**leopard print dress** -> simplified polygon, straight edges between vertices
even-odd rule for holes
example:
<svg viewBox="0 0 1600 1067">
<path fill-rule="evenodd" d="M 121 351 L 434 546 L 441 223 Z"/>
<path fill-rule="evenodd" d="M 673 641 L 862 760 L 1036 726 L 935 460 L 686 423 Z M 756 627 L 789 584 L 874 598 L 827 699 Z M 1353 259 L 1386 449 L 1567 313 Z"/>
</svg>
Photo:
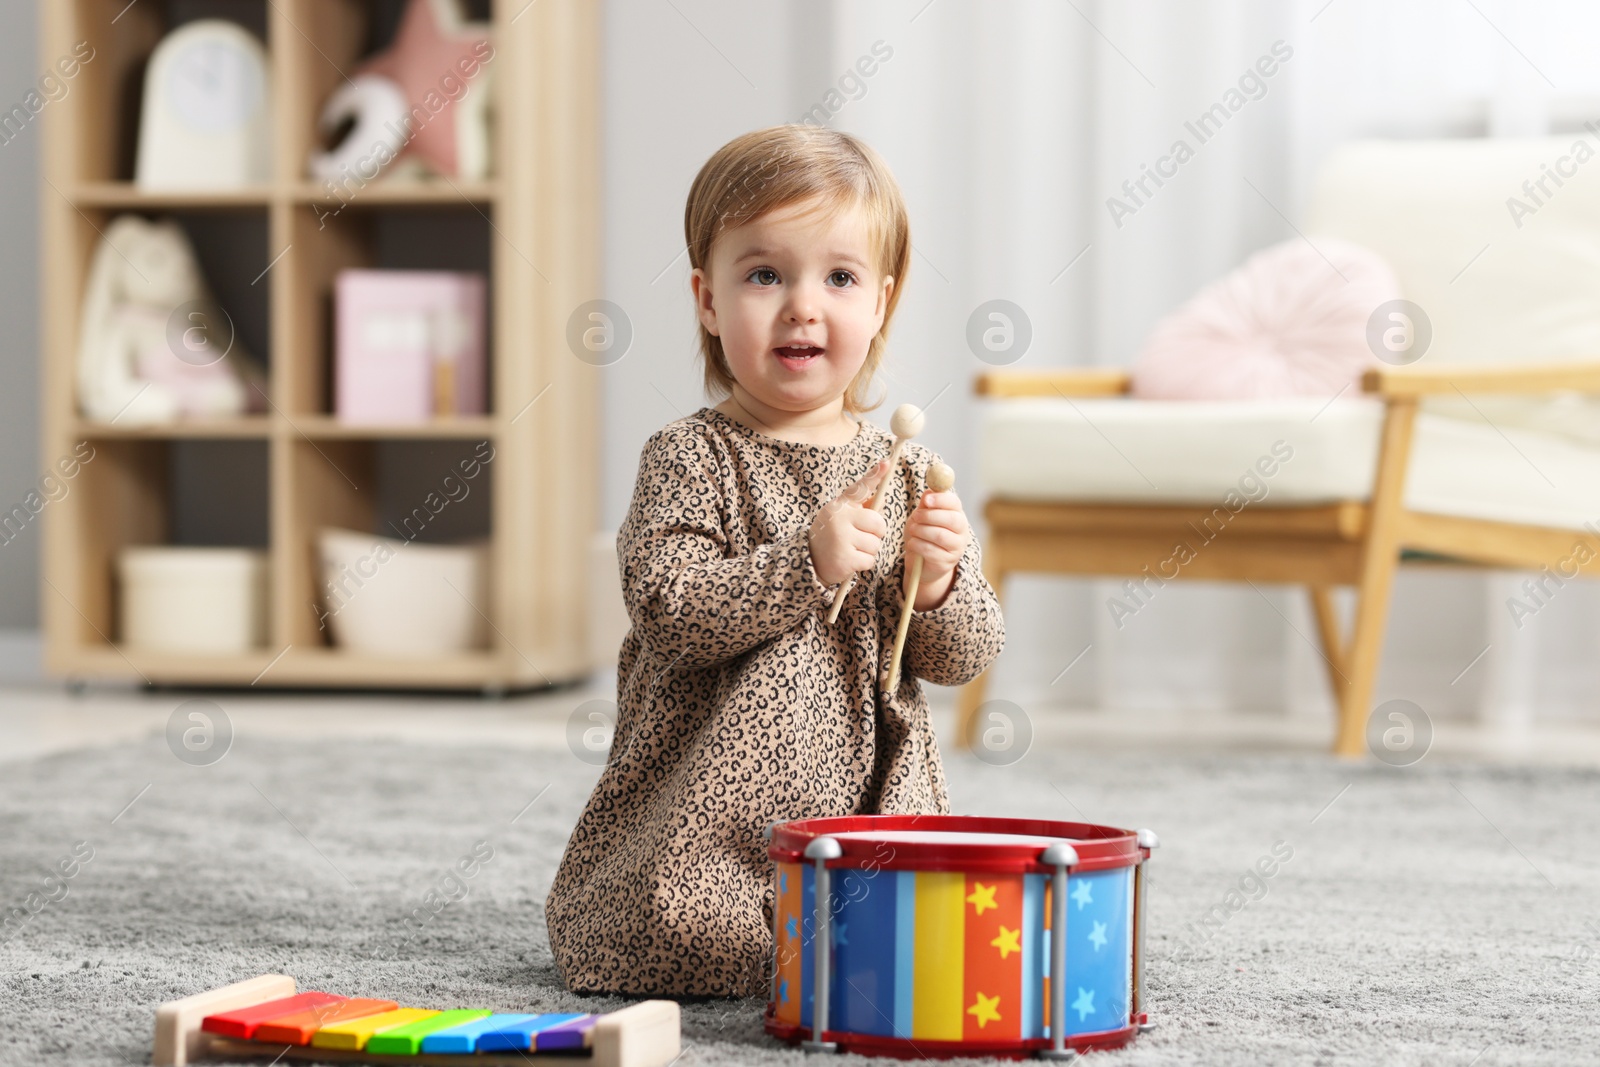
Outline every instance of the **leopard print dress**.
<svg viewBox="0 0 1600 1067">
<path fill-rule="evenodd" d="M 809 557 L 808 530 L 819 509 L 890 453 L 892 435 L 863 421 L 854 440 L 838 447 L 794 443 L 763 435 L 709 407 L 654 434 L 644 448 L 630 510 L 618 536 L 619 564 L 632 627 L 620 651 L 617 721 L 609 759 L 567 844 L 546 902 L 548 932 L 557 967 L 571 990 L 637 994 L 747 996 L 764 993 L 773 941 L 774 886 L 763 833 L 772 823 L 807 817 L 871 813 L 949 813 L 947 785 L 919 678 L 944 686 L 962 685 L 985 669 L 1002 650 L 1004 628 L 997 597 L 983 576 L 976 538 L 968 544 L 944 603 L 912 617 L 898 692 L 883 692 L 902 597 L 902 532 L 935 454 L 909 441 L 883 504 L 888 531 L 875 568 L 859 576 L 836 625 L 825 622 L 834 592 L 818 580 Z"/>
</svg>

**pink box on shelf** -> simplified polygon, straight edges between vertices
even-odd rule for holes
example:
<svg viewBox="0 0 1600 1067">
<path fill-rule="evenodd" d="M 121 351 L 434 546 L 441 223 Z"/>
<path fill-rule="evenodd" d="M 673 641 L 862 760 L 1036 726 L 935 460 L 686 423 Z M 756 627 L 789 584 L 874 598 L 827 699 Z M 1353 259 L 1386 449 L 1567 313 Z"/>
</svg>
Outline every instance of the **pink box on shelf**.
<svg viewBox="0 0 1600 1067">
<path fill-rule="evenodd" d="M 486 279 L 479 273 L 384 270 L 344 270 L 335 279 L 335 413 L 341 421 L 362 423 L 421 422 L 439 416 L 485 414 L 486 402 Z"/>
</svg>

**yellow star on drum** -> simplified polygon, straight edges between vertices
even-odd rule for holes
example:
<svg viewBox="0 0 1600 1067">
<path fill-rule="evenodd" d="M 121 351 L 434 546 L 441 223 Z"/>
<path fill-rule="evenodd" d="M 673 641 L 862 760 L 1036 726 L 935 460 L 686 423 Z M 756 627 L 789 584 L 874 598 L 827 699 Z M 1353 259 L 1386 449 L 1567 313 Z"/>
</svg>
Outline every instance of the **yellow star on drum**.
<svg viewBox="0 0 1600 1067">
<path fill-rule="evenodd" d="M 997 886 L 993 885 L 985 885 L 980 882 L 975 884 L 975 891 L 964 899 L 975 907 L 975 913 L 980 916 L 986 908 L 991 909 L 999 908 L 995 898 Z"/>
<path fill-rule="evenodd" d="M 997 1009 L 1001 998 L 997 995 L 993 997 L 987 997 L 980 992 L 975 992 L 976 1002 L 965 1011 L 975 1017 L 981 1030 L 988 1021 L 1001 1021 L 1001 1016 Z"/>
<path fill-rule="evenodd" d="M 999 929 L 999 935 L 989 943 L 1000 950 L 1002 961 L 1012 952 L 1020 952 L 1020 929 L 1009 929 L 1001 925 Z"/>
</svg>

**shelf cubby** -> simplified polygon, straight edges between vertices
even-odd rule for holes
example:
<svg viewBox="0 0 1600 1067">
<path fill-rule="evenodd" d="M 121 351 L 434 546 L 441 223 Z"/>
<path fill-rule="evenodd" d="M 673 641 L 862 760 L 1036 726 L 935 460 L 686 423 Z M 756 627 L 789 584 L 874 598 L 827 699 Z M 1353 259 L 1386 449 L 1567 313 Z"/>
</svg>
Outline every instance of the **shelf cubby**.
<svg viewBox="0 0 1600 1067">
<path fill-rule="evenodd" d="M 322 528 L 335 527 L 418 544 L 454 543 L 492 537 L 492 468 L 499 455 L 489 441 L 481 439 L 351 437 L 292 443 L 289 449 L 296 495 L 290 503 L 291 522 L 307 533 L 300 550 L 286 561 L 280 615 L 287 621 L 280 642 L 310 648 L 325 642 L 328 634 L 319 626 L 317 608 L 323 585 L 315 539 Z M 490 615 L 490 603 L 477 606 Z"/>
<path fill-rule="evenodd" d="M 198 545 L 266 548 L 269 539 L 268 444 L 266 440 L 138 437 L 100 434 L 91 428 L 70 453 L 81 458 L 79 471 L 56 506 L 75 529 L 78 565 L 46 593 L 70 601 L 65 619 L 79 646 L 110 646 L 118 642 L 116 556 L 125 547 L 145 545 Z"/>
<path fill-rule="evenodd" d="M 175 220 L 189 241 L 213 299 L 224 311 L 234 333 L 229 346 L 250 357 L 271 383 L 273 352 L 271 299 L 265 273 L 271 258 L 269 210 L 207 200 L 197 203 L 174 200 L 175 211 L 146 206 L 119 208 L 105 204 L 74 205 L 62 221 L 67 240 L 55 252 L 63 257 L 81 293 L 88 280 L 101 240 L 116 219 L 131 214 L 150 219 Z M 155 426 L 94 422 L 81 417 L 73 401 L 70 410 L 71 425 L 79 432 L 111 436 L 159 438 L 265 435 L 270 424 L 266 413 L 204 418 Z M 56 367 L 64 389 L 75 389 L 77 331 L 81 324 L 77 298 L 62 313 L 70 317 L 73 348 Z"/>
<path fill-rule="evenodd" d="M 493 324 L 495 308 L 491 218 L 487 210 L 458 201 L 448 205 L 429 203 L 402 204 L 360 198 L 338 208 L 336 213 L 305 204 L 289 208 L 291 230 L 281 281 L 286 288 L 287 320 L 295 331 L 294 347 L 301 355 L 287 391 L 285 412 L 298 423 L 303 416 L 330 416 L 334 411 L 333 358 L 336 312 L 334 288 L 339 272 L 349 269 L 468 271 L 481 273 L 488 279 L 487 322 Z M 486 334 L 490 410 L 494 410 L 494 330 Z"/>
<path fill-rule="evenodd" d="M 54 24 L 45 26 L 45 53 L 53 63 L 55 57 L 75 54 L 80 43 L 93 51 L 72 81 L 70 93 L 61 103 L 77 98 L 72 110 L 90 120 L 60 124 L 71 127 L 61 149 L 72 158 L 60 174 L 91 191 L 113 196 L 135 194 L 132 184 L 145 70 L 151 52 L 163 36 L 184 23 L 205 18 L 224 18 L 252 31 L 271 55 L 274 44 L 268 0 L 147 0 L 131 4 L 126 0 L 40 0 L 41 22 L 48 15 Z"/>
</svg>

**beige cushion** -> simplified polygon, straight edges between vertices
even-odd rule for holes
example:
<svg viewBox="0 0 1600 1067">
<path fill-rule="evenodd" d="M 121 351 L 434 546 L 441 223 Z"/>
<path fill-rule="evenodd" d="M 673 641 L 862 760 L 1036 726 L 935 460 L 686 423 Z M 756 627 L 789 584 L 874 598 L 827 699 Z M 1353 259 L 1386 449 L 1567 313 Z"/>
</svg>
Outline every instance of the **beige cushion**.
<svg viewBox="0 0 1600 1067">
<path fill-rule="evenodd" d="M 980 446 L 982 471 L 988 491 L 997 497 L 1029 501 L 1220 505 L 1231 491 L 1264 507 L 1366 499 L 1370 496 L 1382 418 L 1382 404 L 1368 399 L 1325 401 L 1314 399 L 1214 402 L 1047 398 L 998 401 L 984 406 Z M 1600 521 L 1600 450 L 1556 435 L 1510 428 L 1423 413 L 1418 419 L 1405 496 L 1407 507 L 1429 513 L 1578 529 L 1587 521 Z"/>
</svg>

